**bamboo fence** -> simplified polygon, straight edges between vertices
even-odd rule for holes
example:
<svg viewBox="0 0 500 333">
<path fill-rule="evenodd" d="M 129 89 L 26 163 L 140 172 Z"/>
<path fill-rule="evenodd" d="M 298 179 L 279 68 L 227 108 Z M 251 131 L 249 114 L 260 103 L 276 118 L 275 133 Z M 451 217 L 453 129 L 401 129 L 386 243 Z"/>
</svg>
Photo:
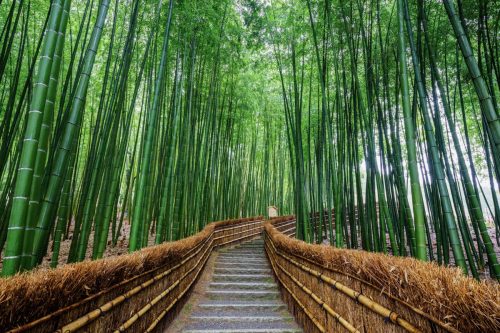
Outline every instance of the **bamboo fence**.
<svg viewBox="0 0 500 333">
<path fill-rule="evenodd" d="M 203 231 L 186 239 L 149 248 L 128 255 L 69 265 L 53 270 L 41 270 L 16 276 L 2 281 L 0 287 L 0 331 L 17 332 L 138 332 L 160 332 L 178 312 L 214 248 L 233 244 L 260 235 L 263 229 L 263 217 L 255 217 L 210 223 Z"/>
<path fill-rule="evenodd" d="M 447 268 L 409 258 L 402 258 L 356 250 L 336 249 L 330 246 L 312 245 L 293 239 L 295 218 L 291 216 L 272 219 L 265 226 L 264 236 L 266 251 L 275 275 L 280 285 L 283 296 L 294 316 L 307 332 L 500 332 L 500 290 L 497 283 L 478 282 L 461 274 L 457 269 Z"/>
</svg>

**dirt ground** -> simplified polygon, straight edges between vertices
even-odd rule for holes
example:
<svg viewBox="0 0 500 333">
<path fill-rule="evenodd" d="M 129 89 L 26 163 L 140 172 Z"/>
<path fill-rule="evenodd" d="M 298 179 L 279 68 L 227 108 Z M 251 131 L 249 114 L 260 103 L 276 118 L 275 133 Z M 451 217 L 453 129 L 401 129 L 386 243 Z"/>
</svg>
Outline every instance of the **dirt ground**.
<svg viewBox="0 0 500 333">
<path fill-rule="evenodd" d="M 130 225 L 128 221 L 124 221 L 122 227 L 121 233 L 116 246 L 114 248 L 111 244 L 111 235 L 108 236 L 108 242 L 103 256 L 104 258 L 113 256 L 117 256 L 128 253 L 128 240 L 130 232 Z M 61 242 L 58 265 L 65 264 L 67 261 L 68 256 L 71 242 L 71 237 Z M 91 259 L 92 255 L 92 247 L 94 235 L 92 231 L 89 240 L 86 255 L 86 259 Z M 50 249 L 48 255 L 44 257 L 41 267 L 49 267 L 51 262 L 52 252 Z M 154 236 L 149 235 L 148 246 L 154 245 Z"/>
<path fill-rule="evenodd" d="M 109 235 L 108 242 L 103 256 L 104 258 L 109 257 L 122 255 L 128 253 L 128 239 L 130 231 L 130 225 L 128 221 L 124 221 L 122 227 L 121 235 L 118 240 L 117 244 L 114 248 L 111 244 L 111 235 Z M 62 241 L 61 243 L 58 261 L 58 265 L 62 265 L 66 263 L 68 258 L 71 242 L 71 231 L 68 239 Z M 41 265 L 38 267 L 43 268 L 49 268 L 51 263 L 52 253 L 52 241 L 47 254 L 44 258 Z M 86 260 L 90 260 L 92 256 L 93 232 L 91 232 L 89 239 L 86 255 Z M 154 236 L 149 235 L 148 246 L 154 245 Z M 2 267 L 1 257 L 3 257 L 3 251 L 0 256 L 0 271 Z"/>
</svg>

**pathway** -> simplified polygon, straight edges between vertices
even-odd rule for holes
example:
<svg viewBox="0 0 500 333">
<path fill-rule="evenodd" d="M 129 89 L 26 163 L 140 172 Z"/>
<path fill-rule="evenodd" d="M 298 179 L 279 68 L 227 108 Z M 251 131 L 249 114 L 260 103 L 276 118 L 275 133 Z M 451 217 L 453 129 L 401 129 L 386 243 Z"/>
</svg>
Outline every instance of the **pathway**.
<svg viewBox="0 0 500 333">
<path fill-rule="evenodd" d="M 302 332 L 288 311 L 286 306 L 281 299 L 277 285 L 273 278 L 271 269 L 265 254 L 263 240 L 260 238 L 255 240 L 241 244 L 235 247 L 222 249 L 214 253 L 214 258 L 209 262 L 206 270 L 207 274 L 201 278 L 190 299 L 183 308 L 180 315 L 166 332 L 203 333 L 289 333 Z"/>
</svg>

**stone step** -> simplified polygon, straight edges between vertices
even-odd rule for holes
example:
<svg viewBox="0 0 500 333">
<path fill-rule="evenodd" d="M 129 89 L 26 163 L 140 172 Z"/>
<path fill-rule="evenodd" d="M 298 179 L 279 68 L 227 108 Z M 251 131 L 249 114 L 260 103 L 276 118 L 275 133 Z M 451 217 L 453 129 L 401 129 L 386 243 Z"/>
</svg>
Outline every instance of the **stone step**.
<svg viewBox="0 0 500 333">
<path fill-rule="evenodd" d="M 266 258 L 255 258 L 235 257 L 219 257 L 216 259 L 216 263 L 242 263 L 259 264 L 263 265 L 268 263 L 268 262 Z"/>
<path fill-rule="evenodd" d="M 274 300 L 275 301 L 267 301 L 263 300 L 257 301 L 248 301 L 244 302 L 240 301 L 219 301 L 214 300 L 201 303 L 198 306 L 200 310 L 205 311 L 216 311 L 220 313 L 225 313 L 230 311 L 251 312 L 265 311 L 267 313 L 286 310 L 286 306 L 283 302 Z"/>
<path fill-rule="evenodd" d="M 253 250 L 262 251 L 264 248 L 264 244 L 254 244 L 247 246 L 243 245 L 232 247 L 234 248 L 222 249 L 223 250 L 246 250 L 255 251 Z"/>
<path fill-rule="evenodd" d="M 276 317 L 283 318 L 292 318 L 289 312 L 285 310 L 269 311 L 265 309 L 254 309 L 250 311 L 246 309 L 244 313 L 240 310 L 224 310 L 224 312 L 219 311 L 201 310 L 199 309 L 191 313 L 191 318 L 200 317 L 226 317 L 230 318 L 251 317 L 260 318 L 265 317 L 265 318 L 269 317 L 272 318 Z"/>
<path fill-rule="evenodd" d="M 255 264 L 264 265 L 268 264 L 268 262 L 266 258 L 255 258 L 235 257 L 226 257 L 222 258 L 220 257 L 216 259 L 215 263 L 234 263 L 251 264 Z"/>
<path fill-rule="evenodd" d="M 290 328 L 276 329 L 258 329 L 252 328 L 250 329 L 213 329 L 215 330 L 207 329 L 192 329 L 182 331 L 185 333 L 300 333 L 303 331 L 299 329 Z"/>
<path fill-rule="evenodd" d="M 206 321 L 229 322 L 243 322 L 241 321 L 248 322 L 275 322 L 286 321 L 288 322 L 293 321 L 293 317 L 289 316 L 278 315 L 258 316 L 252 316 L 238 315 L 240 316 L 222 314 L 224 315 L 211 315 L 193 314 L 190 318 L 196 321 Z"/>
<path fill-rule="evenodd" d="M 228 253 L 223 253 L 218 255 L 217 259 L 224 258 L 235 258 L 249 260 L 259 259 L 260 260 L 267 260 L 267 257 L 263 254 L 255 254 L 255 253 L 250 255 L 248 254 L 236 254 L 232 252 Z"/>
<path fill-rule="evenodd" d="M 254 263 L 234 262 L 219 262 L 221 263 L 216 262 L 215 264 L 215 268 L 270 268 L 270 267 L 269 263 L 264 264 L 258 263 Z"/>
<path fill-rule="evenodd" d="M 247 267 L 242 266 L 238 267 L 231 267 L 227 268 L 221 267 L 215 267 L 214 273 L 219 274 L 271 274 L 272 272 L 270 268 L 257 268 L 253 267 L 249 268 Z"/>
<path fill-rule="evenodd" d="M 268 262 L 258 262 L 250 261 L 252 262 L 247 262 L 240 260 L 223 260 L 219 261 L 215 261 L 215 268 L 219 268 L 223 266 L 231 265 L 231 267 L 236 267 L 259 268 L 269 268 L 270 266 Z"/>
<path fill-rule="evenodd" d="M 269 283 L 257 282 L 253 283 L 235 282 L 213 282 L 209 285 L 212 290 L 218 289 L 219 290 L 234 290 L 232 289 L 241 290 L 277 290 L 277 283 Z"/>
<path fill-rule="evenodd" d="M 257 248 L 253 249 L 243 248 L 236 248 L 238 249 L 226 250 L 222 250 L 218 251 L 219 254 L 223 254 L 240 253 L 262 254 L 266 253 L 265 252 L 264 248 Z"/>
<path fill-rule="evenodd" d="M 261 250 L 264 248 L 264 244 L 254 244 L 250 245 L 239 245 L 229 248 L 221 248 L 217 250 L 219 251 L 229 251 L 242 249 L 255 250 Z"/>
<path fill-rule="evenodd" d="M 213 281 L 218 282 L 226 281 L 231 282 L 252 282 L 256 281 L 263 282 L 272 282 L 273 280 L 272 276 L 267 274 L 213 274 Z"/>
<path fill-rule="evenodd" d="M 248 257 L 252 258 L 253 257 L 260 257 L 264 258 L 266 255 L 264 251 L 250 251 L 232 250 L 234 251 L 223 252 L 219 252 L 219 257 L 228 256 Z"/>
<path fill-rule="evenodd" d="M 232 249 L 227 249 L 227 251 L 245 251 L 254 252 L 252 251 L 258 252 L 262 252 L 265 250 L 264 245 L 263 243 L 262 245 L 254 246 L 242 246 L 236 247 Z"/>
<path fill-rule="evenodd" d="M 247 330 L 250 332 L 268 332 L 268 330 L 293 330 L 297 328 L 296 324 L 292 321 L 291 317 L 288 321 L 284 319 L 280 321 L 258 321 L 250 320 L 230 321 L 221 321 L 213 320 L 215 321 L 194 320 L 187 325 L 185 332 L 189 332 L 193 330 L 206 330 L 220 332 L 226 332 L 226 330 Z"/>
<path fill-rule="evenodd" d="M 211 317 L 215 316 L 238 317 L 290 317 L 290 315 L 286 308 L 277 306 L 273 307 L 260 307 L 256 306 L 252 307 L 247 306 L 245 307 L 231 307 L 233 308 L 223 307 L 214 306 L 212 307 L 208 307 L 198 308 L 191 313 L 191 317 Z"/>
<path fill-rule="evenodd" d="M 239 300 L 243 301 L 248 300 L 271 300 L 278 299 L 280 294 L 277 290 L 272 291 L 270 290 L 242 290 L 244 289 L 236 290 L 224 290 L 217 289 L 206 291 L 206 296 L 211 300 L 215 299 L 220 300 Z"/>
<path fill-rule="evenodd" d="M 239 257 L 222 257 L 220 256 L 215 259 L 216 263 L 219 262 L 241 263 L 258 264 L 263 265 L 267 263 L 268 263 L 268 259 L 265 257 L 247 257 L 243 256 Z"/>
<path fill-rule="evenodd" d="M 288 311 L 286 306 L 280 298 L 279 288 L 273 277 L 273 273 L 265 252 L 262 238 L 230 248 L 220 249 L 215 260 L 211 281 L 206 285 L 203 297 L 190 314 L 190 318 L 182 332 L 187 333 L 297 333 L 302 332 Z"/>
<path fill-rule="evenodd" d="M 254 244 L 242 245 L 234 247 L 233 249 L 263 249 L 264 247 L 264 243 L 259 243 L 261 244 Z"/>
</svg>

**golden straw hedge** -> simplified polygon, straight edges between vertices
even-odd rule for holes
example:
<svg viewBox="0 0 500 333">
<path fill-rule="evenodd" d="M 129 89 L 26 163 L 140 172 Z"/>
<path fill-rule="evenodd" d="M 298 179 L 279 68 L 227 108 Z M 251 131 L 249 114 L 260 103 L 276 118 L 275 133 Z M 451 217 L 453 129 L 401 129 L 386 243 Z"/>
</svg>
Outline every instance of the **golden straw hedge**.
<svg viewBox="0 0 500 333">
<path fill-rule="evenodd" d="M 56 269 L 40 269 L 16 275 L 8 278 L 0 279 L 0 331 L 11 329 L 33 321 L 101 293 L 106 293 L 108 289 L 151 270 L 179 262 L 189 251 L 208 239 L 213 234 L 215 230 L 233 224 L 262 220 L 262 217 L 248 218 L 215 222 L 208 225 L 200 232 L 190 237 L 177 241 L 151 247 L 129 254 L 73 264 L 63 265 Z"/>
<path fill-rule="evenodd" d="M 463 275 L 459 269 L 440 266 L 434 263 L 418 261 L 412 258 L 397 257 L 358 250 L 337 249 L 329 246 L 309 244 L 286 236 L 274 228 L 273 224 L 294 219 L 293 215 L 276 219 L 265 224 L 265 230 L 277 249 L 283 253 L 308 260 L 318 267 L 322 267 L 359 280 L 387 295 L 400 301 L 402 305 L 405 303 L 444 324 L 459 331 L 468 332 L 500 332 L 500 285 L 493 281 L 478 281 Z"/>
</svg>

